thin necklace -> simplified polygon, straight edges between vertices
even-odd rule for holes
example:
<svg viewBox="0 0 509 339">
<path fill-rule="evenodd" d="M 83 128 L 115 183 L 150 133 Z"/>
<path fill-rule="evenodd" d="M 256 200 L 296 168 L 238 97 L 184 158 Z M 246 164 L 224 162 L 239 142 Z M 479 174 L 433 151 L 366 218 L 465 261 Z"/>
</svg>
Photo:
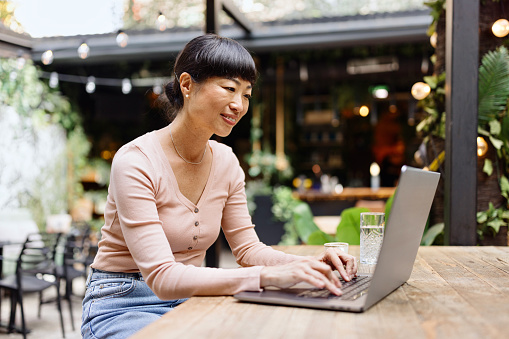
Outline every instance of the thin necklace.
<svg viewBox="0 0 509 339">
<path fill-rule="evenodd" d="M 189 164 L 196 165 L 201 164 L 204 159 L 205 154 L 206 154 L 207 147 L 206 145 L 201 159 L 199 162 L 192 162 L 185 159 L 180 153 L 177 148 L 173 138 L 171 127 L 171 125 L 169 125 L 170 135 L 172 142 L 177 153 L 179 157 L 187 163 Z"/>
</svg>

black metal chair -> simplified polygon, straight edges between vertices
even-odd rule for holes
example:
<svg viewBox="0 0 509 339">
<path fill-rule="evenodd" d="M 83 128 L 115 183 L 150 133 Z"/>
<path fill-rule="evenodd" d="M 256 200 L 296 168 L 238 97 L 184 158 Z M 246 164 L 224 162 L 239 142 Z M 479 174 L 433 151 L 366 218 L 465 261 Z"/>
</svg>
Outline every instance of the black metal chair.
<svg viewBox="0 0 509 339">
<path fill-rule="evenodd" d="M 21 317 L 21 327 L 20 331 L 25 339 L 28 332 L 25 320 L 25 312 L 23 304 L 23 295 L 26 293 L 41 293 L 45 290 L 55 286 L 56 293 L 56 301 L 59 310 L 62 334 L 65 339 L 65 331 L 62 313 L 59 279 L 55 278 L 57 275 L 55 260 L 56 250 L 61 234 L 59 233 L 42 233 L 29 234 L 24 244 L 17 261 L 15 274 L 4 278 L 0 280 L 0 289 L 4 289 L 10 292 L 11 302 L 11 309 L 8 330 L 10 334 L 16 330 L 15 325 L 16 308 L 18 304 L 20 305 Z M 52 275 L 54 279 L 45 279 L 45 275 Z"/>
<path fill-rule="evenodd" d="M 65 280 L 65 291 L 63 298 L 68 301 L 72 328 L 75 331 L 73 312 L 72 310 L 73 280 L 80 277 L 86 279 L 88 272 L 88 267 L 90 264 L 89 256 L 90 248 L 90 226 L 87 224 L 74 225 L 74 226 L 68 234 L 64 235 L 60 238 L 59 246 L 57 248 L 57 259 L 56 276 L 60 281 Z M 43 300 L 41 295 L 39 306 L 39 316 L 42 304 L 54 301 L 52 300 Z"/>
<path fill-rule="evenodd" d="M 83 277 L 86 279 L 88 272 L 88 268 L 93 260 L 93 255 L 94 255 L 90 237 L 91 229 L 87 223 L 80 225 L 75 225 L 71 231 L 65 236 L 65 244 L 63 247 L 63 264 L 57 267 L 57 272 L 60 278 L 66 280 L 66 297 L 73 295 L 72 284 L 73 280 L 79 277 Z"/>
</svg>

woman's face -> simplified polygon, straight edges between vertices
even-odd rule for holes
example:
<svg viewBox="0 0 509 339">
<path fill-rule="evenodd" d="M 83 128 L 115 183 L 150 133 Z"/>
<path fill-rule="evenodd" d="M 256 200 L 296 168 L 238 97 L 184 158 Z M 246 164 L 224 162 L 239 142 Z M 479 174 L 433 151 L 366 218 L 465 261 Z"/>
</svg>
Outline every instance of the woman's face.
<svg viewBox="0 0 509 339">
<path fill-rule="evenodd" d="M 184 111 L 186 111 L 191 119 L 198 118 L 194 122 L 199 123 L 213 134 L 224 137 L 230 134 L 233 128 L 246 113 L 248 109 L 252 90 L 252 86 L 250 82 L 237 78 L 212 77 L 201 83 L 194 83 L 189 89 L 189 97 L 185 98 Z"/>
</svg>

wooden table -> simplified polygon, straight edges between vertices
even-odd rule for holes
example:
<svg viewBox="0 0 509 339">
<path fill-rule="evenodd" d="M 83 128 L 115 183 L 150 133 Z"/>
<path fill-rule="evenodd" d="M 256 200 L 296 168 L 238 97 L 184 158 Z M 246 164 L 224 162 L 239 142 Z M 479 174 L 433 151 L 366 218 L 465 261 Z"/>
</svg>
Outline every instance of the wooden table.
<svg viewBox="0 0 509 339">
<path fill-rule="evenodd" d="M 296 193 L 299 199 L 306 202 L 319 201 L 352 200 L 386 200 L 394 194 L 396 187 L 381 187 L 377 189 L 373 189 L 369 187 L 345 187 L 341 193 L 324 193 L 317 191 L 308 191 L 301 193 Z"/>
<path fill-rule="evenodd" d="M 238 302 L 232 297 L 194 297 L 131 337 L 140 339 L 175 338 L 318 338 L 461 338 L 509 338 L 509 247 L 420 247 L 411 277 L 406 283 L 366 312 L 361 314 L 279 306 L 262 305 Z M 277 247 L 289 253 L 308 255 L 321 252 L 321 246 Z M 350 246 L 350 254 L 358 255 L 358 246 Z"/>
</svg>

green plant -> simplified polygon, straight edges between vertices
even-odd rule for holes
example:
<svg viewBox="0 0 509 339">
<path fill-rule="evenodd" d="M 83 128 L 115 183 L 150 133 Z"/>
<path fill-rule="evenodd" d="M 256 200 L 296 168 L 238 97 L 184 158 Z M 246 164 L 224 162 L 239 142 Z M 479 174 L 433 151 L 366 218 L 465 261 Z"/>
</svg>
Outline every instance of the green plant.
<svg viewBox="0 0 509 339">
<path fill-rule="evenodd" d="M 81 117 L 72 107 L 69 101 L 56 90 L 49 87 L 46 82 L 39 79 L 39 69 L 29 60 L 0 58 L 0 102 L 3 109 L 8 107 L 14 111 L 19 122 L 16 126 L 13 139 L 22 139 L 26 145 L 25 149 L 37 149 L 41 143 L 40 136 L 42 132 L 51 133 L 54 139 L 62 138 L 67 144 L 62 156 L 38 172 L 37 177 L 30 179 L 31 185 L 25 182 L 24 187 L 14 198 L 17 202 L 9 206 L 26 207 L 30 209 L 32 216 L 42 230 L 44 228 L 46 215 L 65 212 L 70 204 L 68 197 L 68 190 L 79 192 L 78 184 L 79 176 L 75 173 L 85 164 L 90 144 L 81 127 Z M 67 181 L 62 180 L 67 172 Z M 12 183 L 6 183 L 12 188 Z M 20 181 L 25 181 L 20 176 Z"/>
<path fill-rule="evenodd" d="M 428 6 L 431 10 L 430 16 L 431 15 L 433 19 L 433 20 L 431 24 L 428 29 L 427 33 L 430 37 L 436 30 L 436 26 L 440 16 L 443 12 L 445 9 L 446 4 L 446 0 L 432 0 L 434 1 L 430 1 L 424 2 L 424 5 Z"/>
<path fill-rule="evenodd" d="M 496 151 L 495 160 L 497 164 L 494 166 L 489 158 L 484 159 L 483 171 L 489 176 L 493 174 L 494 168 L 498 169 L 496 173 L 502 195 L 506 200 L 505 205 L 496 210 L 490 201 L 488 211 L 478 212 L 478 233 L 481 239 L 487 234 L 493 235 L 493 229 L 497 234 L 500 226 L 507 226 L 506 220 L 509 213 L 507 203 L 509 199 L 509 181 L 507 177 L 509 161 L 509 118 L 507 114 L 507 103 L 509 96 L 509 52 L 503 45 L 496 50 L 488 52 L 483 56 L 481 65 L 479 69 L 479 95 L 478 118 L 478 133 L 488 138 Z M 502 173 L 498 172 L 500 161 L 502 166 Z"/>
<path fill-rule="evenodd" d="M 284 228 L 285 232 L 282 237 L 280 245 L 296 245 L 301 243 L 293 219 L 295 208 L 301 201 L 293 195 L 291 188 L 284 186 L 279 186 L 273 190 L 273 194 L 272 198 L 273 202 L 272 212 L 275 218 L 280 221 L 285 223 Z"/>
<path fill-rule="evenodd" d="M 255 196 L 260 195 L 271 195 L 273 191 L 272 187 L 271 187 L 264 182 L 260 180 L 251 180 L 246 183 L 246 187 L 245 189 L 247 201 L 248 208 L 250 215 L 253 215 L 256 209 Z"/>
<path fill-rule="evenodd" d="M 293 175 L 293 170 L 290 164 L 289 159 L 286 155 L 280 156 L 277 155 L 272 152 L 270 144 L 266 141 L 262 147 L 263 131 L 261 127 L 262 115 L 262 104 L 253 105 L 253 113 L 251 121 L 251 127 L 250 136 L 252 147 L 252 152 L 246 155 L 246 160 L 250 167 L 248 172 L 251 177 L 261 179 L 266 185 L 270 186 L 274 178 L 276 178 L 280 181 L 288 179 Z"/>
<path fill-rule="evenodd" d="M 351 245 L 360 245 L 360 213 L 369 211 L 367 208 L 353 207 L 352 208 L 348 208 L 342 211 L 341 216 L 341 220 L 337 228 L 336 235 L 336 240 L 342 242 L 347 242 Z"/>
<path fill-rule="evenodd" d="M 442 243 L 443 241 L 443 236 L 445 224 L 443 223 L 438 223 L 427 229 L 424 234 L 421 240 L 421 245 L 424 246 L 429 246 L 435 244 Z"/>
<path fill-rule="evenodd" d="M 496 209 L 490 201 L 488 210 L 479 212 L 477 214 L 478 234 L 481 239 L 487 235 L 496 235 L 499 231 L 501 226 L 507 226 L 509 219 L 509 211 L 507 208 L 503 207 Z"/>
<path fill-rule="evenodd" d="M 495 164 L 488 158 L 484 159 L 482 170 L 489 176 L 494 174 L 495 168 L 501 194 L 506 200 L 506 204 L 500 208 L 501 213 L 491 214 L 497 220 L 499 225 L 504 225 L 503 211 L 508 210 L 507 205 L 509 198 L 509 181 L 507 177 L 509 170 L 509 117 L 507 113 L 507 105 L 509 97 L 509 53 L 506 47 L 502 46 L 495 50 L 487 52 L 483 57 L 479 69 L 478 98 L 478 134 L 487 138 L 496 151 Z M 425 77 L 424 80 L 431 86 L 431 94 L 427 97 L 418 103 L 428 115 L 417 126 L 417 131 L 425 134 L 424 142 L 428 142 L 431 135 L 445 139 L 445 113 L 443 109 L 445 98 L 445 73 L 437 76 Z M 437 170 L 439 165 L 443 162 L 445 152 L 441 151 L 429 166 L 431 170 Z M 484 222 L 480 222 L 478 217 L 478 231 L 481 238 L 487 230 L 491 235 L 494 228 L 487 229 Z M 436 226 L 430 236 L 435 232 L 435 236 L 441 233 L 436 232 L 441 226 Z M 492 220 L 493 225 L 498 223 Z M 501 166 L 502 172 L 498 171 Z"/>
<path fill-rule="evenodd" d="M 490 51 L 483 57 L 481 65 L 479 69 L 479 92 L 478 133 L 489 138 L 490 142 L 497 151 L 497 157 L 505 162 L 504 166 L 508 165 L 509 153 L 509 118 L 507 115 L 507 101 L 509 97 L 509 55 L 506 47 L 501 47 L 494 51 Z M 485 159 L 484 172 L 491 176 L 493 167 L 490 159 Z M 505 197 L 509 198 L 506 190 L 502 190 Z M 507 180 L 502 174 L 501 178 Z M 507 167 L 505 167 L 505 172 L 507 172 Z"/>
<path fill-rule="evenodd" d="M 427 97 L 419 102 L 419 106 L 422 107 L 427 116 L 417 125 L 416 130 L 417 132 L 426 134 L 425 135 L 423 142 L 427 142 L 430 136 L 436 136 L 444 139 L 445 137 L 445 80 L 446 72 L 438 75 L 427 76 L 422 79 L 430 86 L 431 92 Z"/>
<path fill-rule="evenodd" d="M 311 245 L 319 245 L 327 242 L 334 241 L 334 238 L 320 230 L 314 221 L 312 212 L 308 204 L 295 197 L 291 189 L 285 186 L 281 186 L 274 189 L 272 211 L 276 219 L 285 223 L 284 228 L 285 232 L 279 245 L 295 245 L 303 243 Z"/>
</svg>

